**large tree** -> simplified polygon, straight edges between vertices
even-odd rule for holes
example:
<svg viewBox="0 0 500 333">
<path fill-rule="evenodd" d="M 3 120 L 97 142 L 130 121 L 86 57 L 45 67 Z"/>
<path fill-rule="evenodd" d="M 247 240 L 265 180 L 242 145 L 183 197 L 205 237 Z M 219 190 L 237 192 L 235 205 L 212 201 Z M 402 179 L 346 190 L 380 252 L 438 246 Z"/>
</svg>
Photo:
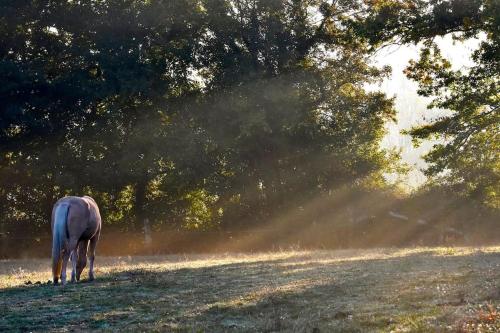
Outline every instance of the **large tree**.
<svg viewBox="0 0 500 333">
<path fill-rule="evenodd" d="M 0 9 L 0 70 L 2 81 L 0 92 L 0 127 L 2 195 L 19 219 L 26 212 L 33 212 L 25 219 L 34 222 L 46 221 L 52 204 L 59 195 L 90 193 L 103 196 L 99 202 L 109 201 L 104 214 L 112 212 L 115 201 L 127 191 L 133 191 L 130 221 L 142 219 L 147 207 L 147 188 L 151 180 L 164 170 L 169 158 L 168 151 L 175 149 L 161 142 L 172 136 L 164 119 L 176 113 L 176 100 L 195 88 L 188 77 L 197 36 L 199 10 L 195 1 L 177 1 L 173 2 L 124 0 L 118 1 L 43 2 L 33 1 L 2 2 Z"/>
<path fill-rule="evenodd" d="M 444 108 L 451 112 L 425 125 L 413 128 L 410 133 L 417 142 L 429 138 L 440 138 L 442 143 L 436 145 L 425 158 L 430 165 L 426 172 L 433 180 L 450 187 L 453 191 L 464 195 L 489 206 L 500 207 L 500 60 L 500 2 L 493 0 L 454 0 L 408 1 L 404 0 L 384 1 L 368 1 L 366 11 L 353 20 L 353 25 L 358 33 L 369 41 L 375 49 L 391 43 L 418 43 L 421 47 L 419 59 L 411 62 L 406 70 L 407 76 L 419 83 L 419 94 L 434 98 L 429 107 Z M 479 47 L 471 54 L 474 65 L 468 68 L 454 69 L 449 61 L 443 57 L 435 38 L 449 36 L 458 42 L 470 39 L 479 40 Z"/>
<path fill-rule="evenodd" d="M 339 1 L 334 4 L 318 1 L 220 1 L 205 2 L 206 28 L 202 41 L 199 72 L 203 79 L 205 94 L 199 112 L 199 118 L 210 139 L 210 146 L 220 166 L 215 190 L 219 198 L 218 204 L 225 209 L 226 222 L 231 223 L 260 220 L 265 221 L 291 211 L 298 211 L 311 202 L 323 197 L 326 204 L 333 191 L 347 184 L 353 187 L 387 167 L 388 155 L 378 146 L 384 133 L 384 123 L 394 116 L 393 103 L 380 93 L 365 91 L 366 84 L 382 78 L 387 72 L 370 66 L 366 52 L 368 44 L 353 40 L 346 22 L 349 14 L 357 10 L 357 4 L 350 1 Z"/>
<path fill-rule="evenodd" d="M 388 72 L 371 67 L 367 55 L 369 44 L 354 37 L 348 18 L 360 9 L 358 2 L 220 0 L 202 1 L 189 0 L 163 1 L 118 0 L 90 1 L 48 2 L 28 1 L 2 2 L 0 9 L 0 71 L 1 75 L 0 166 L 1 195 L 11 219 L 44 222 L 56 197 L 65 194 L 91 194 L 99 198 L 107 223 L 114 221 L 139 227 L 144 218 L 173 221 L 178 225 L 196 228 L 212 226 L 222 220 L 228 224 L 272 219 L 288 211 L 296 211 L 319 199 L 327 204 L 338 188 L 359 186 L 370 180 L 380 180 L 388 165 L 389 154 L 378 146 L 384 133 L 384 124 L 395 116 L 391 100 L 380 93 L 366 91 L 366 85 L 382 78 Z"/>
</svg>

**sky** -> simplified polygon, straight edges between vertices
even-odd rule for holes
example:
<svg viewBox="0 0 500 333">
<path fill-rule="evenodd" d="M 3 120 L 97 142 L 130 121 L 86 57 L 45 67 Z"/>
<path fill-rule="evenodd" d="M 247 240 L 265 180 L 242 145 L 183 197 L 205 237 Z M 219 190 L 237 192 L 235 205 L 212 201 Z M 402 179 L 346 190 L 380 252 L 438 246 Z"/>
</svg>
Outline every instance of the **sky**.
<svg viewBox="0 0 500 333">
<path fill-rule="evenodd" d="M 388 124 L 388 132 L 383 141 L 383 147 L 395 148 L 400 149 L 402 158 L 412 169 L 405 181 L 405 185 L 410 189 L 422 184 L 426 179 L 421 170 L 427 165 L 421 156 L 430 150 L 434 142 L 430 141 L 424 142 L 417 148 L 414 147 L 409 136 L 401 134 L 402 130 L 408 129 L 414 126 L 423 124 L 427 121 L 447 112 L 446 110 L 433 109 L 429 110 L 427 106 L 431 99 L 417 95 L 417 84 L 407 78 L 403 73 L 404 68 L 408 65 L 409 59 L 418 59 L 418 46 L 412 45 L 394 46 L 385 48 L 378 52 L 374 59 L 377 66 L 391 65 L 393 74 L 378 87 L 389 96 L 395 96 L 395 107 L 397 111 L 397 122 Z M 465 69 L 473 64 L 470 58 L 472 51 L 478 47 L 480 39 L 469 40 L 465 42 L 454 42 L 450 36 L 436 40 L 441 49 L 443 56 L 450 60 L 454 69 Z"/>
</svg>

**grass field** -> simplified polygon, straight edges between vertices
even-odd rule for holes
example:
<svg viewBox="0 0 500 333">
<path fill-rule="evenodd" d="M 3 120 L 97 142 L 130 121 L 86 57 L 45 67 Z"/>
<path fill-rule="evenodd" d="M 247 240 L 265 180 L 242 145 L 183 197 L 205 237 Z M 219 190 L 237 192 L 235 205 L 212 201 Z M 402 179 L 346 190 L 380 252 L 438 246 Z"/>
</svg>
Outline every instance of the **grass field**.
<svg viewBox="0 0 500 333">
<path fill-rule="evenodd" d="M 50 277 L 49 260 L 0 260 L 0 331 L 44 331 L 59 332 L 97 330 L 101 331 L 232 332 L 390 332 L 500 332 L 500 247 L 480 248 L 431 248 L 319 251 L 288 251 L 273 253 L 200 256 L 96 257 L 96 281 L 54 287 L 46 283 Z"/>
</svg>

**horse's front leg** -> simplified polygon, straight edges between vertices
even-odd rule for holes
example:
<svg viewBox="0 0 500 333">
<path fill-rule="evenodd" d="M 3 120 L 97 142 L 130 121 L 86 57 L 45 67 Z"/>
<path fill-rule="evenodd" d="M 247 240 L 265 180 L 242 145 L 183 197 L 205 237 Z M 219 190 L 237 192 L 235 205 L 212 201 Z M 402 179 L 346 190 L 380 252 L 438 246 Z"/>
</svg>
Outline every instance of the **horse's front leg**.
<svg viewBox="0 0 500 333">
<path fill-rule="evenodd" d="M 94 237 L 90 239 L 88 250 L 89 264 L 89 281 L 93 281 L 95 277 L 94 274 L 94 268 L 95 250 L 99 236 L 100 232 L 98 230 L 98 232 Z"/>
<path fill-rule="evenodd" d="M 77 255 L 76 276 L 76 280 L 79 281 L 81 276 L 81 274 L 86 265 L 87 261 L 87 250 L 89 242 L 88 240 L 84 240 L 80 241 L 77 247 L 77 251 L 78 255 Z"/>
</svg>

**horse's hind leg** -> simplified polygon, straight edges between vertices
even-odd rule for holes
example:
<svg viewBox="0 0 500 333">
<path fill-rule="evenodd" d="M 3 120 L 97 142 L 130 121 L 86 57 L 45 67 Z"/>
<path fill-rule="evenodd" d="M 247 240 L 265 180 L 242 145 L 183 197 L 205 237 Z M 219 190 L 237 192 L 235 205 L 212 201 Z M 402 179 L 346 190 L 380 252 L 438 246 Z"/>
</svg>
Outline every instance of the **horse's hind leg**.
<svg viewBox="0 0 500 333">
<path fill-rule="evenodd" d="M 78 258 L 76 270 L 76 280 L 78 281 L 80 280 L 81 274 L 86 265 L 87 261 L 87 250 L 89 242 L 88 240 L 83 240 L 79 242 L 78 247 Z"/>
<path fill-rule="evenodd" d="M 69 258 L 75 251 L 76 249 L 78 240 L 76 239 L 70 239 L 64 252 L 63 257 L 61 279 L 61 283 L 64 285 L 66 282 L 66 269 Z M 72 261 L 74 268 L 76 267 L 76 261 L 74 262 Z"/>
<path fill-rule="evenodd" d="M 89 265 L 89 280 L 92 281 L 94 280 L 94 266 L 95 250 L 99 236 L 99 231 L 94 237 L 90 239 L 89 248 L 88 247 Z"/>
<path fill-rule="evenodd" d="M 78 252 L 77 254 L 78 248 L 77 248 L 71 252 L 70 257 L 71 262 L 72 266 L 71 277 L 71 281 L 72 283 L 76 282 L 76 272 L 77 268 Z"/>
</svg>

